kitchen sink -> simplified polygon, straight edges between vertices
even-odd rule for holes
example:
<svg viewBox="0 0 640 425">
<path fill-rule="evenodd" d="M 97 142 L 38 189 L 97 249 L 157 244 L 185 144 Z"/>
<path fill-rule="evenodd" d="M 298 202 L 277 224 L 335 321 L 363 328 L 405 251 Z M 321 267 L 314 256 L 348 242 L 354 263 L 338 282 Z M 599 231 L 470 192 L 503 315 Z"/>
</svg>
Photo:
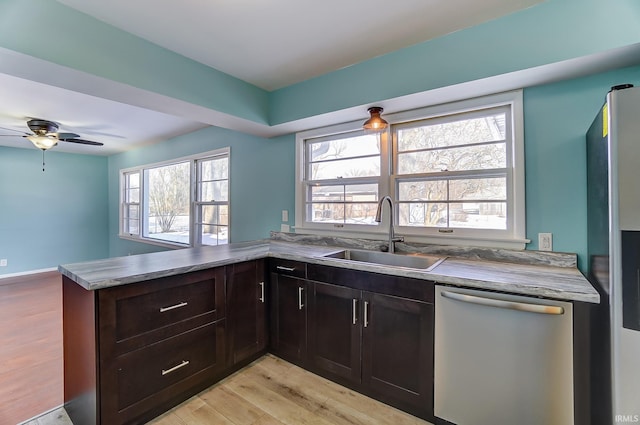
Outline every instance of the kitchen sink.
<svg viewBox="0 0 640 425">
<path fill-rule="evenodd" d="M 443 261 L 445 257 L 435 256 L 425 254 L 403 253 L 391 253 L 375 251 L 359 250 L 345 250 L 331 256 L 332 257 L 351 261 L 406 268 L 419 269 L 425 271 L 430 271 Z"/>
</svg>

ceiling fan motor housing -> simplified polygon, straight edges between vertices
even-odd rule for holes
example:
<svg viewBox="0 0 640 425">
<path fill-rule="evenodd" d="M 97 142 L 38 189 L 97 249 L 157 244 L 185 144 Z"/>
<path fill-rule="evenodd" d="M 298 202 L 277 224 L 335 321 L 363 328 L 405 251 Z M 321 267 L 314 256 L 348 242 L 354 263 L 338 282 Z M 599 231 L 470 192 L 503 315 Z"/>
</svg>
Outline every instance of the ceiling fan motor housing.
<svg viewBox="0 0 640 425">
<path fill-rule="evenodd" d="M 36 134 L 41 135 L 53 134 L 57 133 L 59 126 L 55 122 L 44 120 L 36 119 L 32 119 L 27 122 L 27 125 L 31 131 L 32 131 Z"/>
</svg>

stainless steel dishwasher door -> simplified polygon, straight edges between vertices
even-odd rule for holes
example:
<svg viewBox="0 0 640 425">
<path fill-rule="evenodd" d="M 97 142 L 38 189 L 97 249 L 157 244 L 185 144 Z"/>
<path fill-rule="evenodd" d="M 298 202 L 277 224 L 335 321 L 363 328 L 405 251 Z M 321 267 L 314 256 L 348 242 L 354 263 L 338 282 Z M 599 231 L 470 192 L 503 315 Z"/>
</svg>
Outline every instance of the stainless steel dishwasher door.
<svg viewBox="0 0 640 425">
<path fill-rule="evenodd" d="M 573 358 L 572 303 L 448 287 L 437 285 L 436 289 L 435 312 L 435 415 L 458 425 L 574 425 L 573 406 Z"/>
</svg>

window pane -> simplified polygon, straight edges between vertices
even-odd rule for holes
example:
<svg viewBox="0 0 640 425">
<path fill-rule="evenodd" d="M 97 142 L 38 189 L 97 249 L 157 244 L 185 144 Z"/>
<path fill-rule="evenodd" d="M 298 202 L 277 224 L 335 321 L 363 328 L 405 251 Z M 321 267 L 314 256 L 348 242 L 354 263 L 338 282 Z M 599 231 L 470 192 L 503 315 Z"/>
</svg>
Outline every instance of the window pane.
<svg viewBox="0 0 640 425">
<path fill-rule="evenodd" d="M 404 151 L 453 146 L 494 141 L 505 140 L 505 113 L 497 113 L 486 117 L 469 119 L 398 130 L 398 149 L 400 152 Z"/>
<path fill-rule="evenodd" d="M 429 173 L 447 171 L 478 170 L 487 169 L 506 168 L 506 143 L 498 143 L 494 144 L 418 152 L 398 154 L 398 174 Z"/>
<path fill-rule="evenodd" d="M 371 155 L 380 155 L 380 147 L 379 140 L 377 135 L 362 135 L 358 136 L 318 142 L 308 141 L 309 157 L 312 162 L 350 158 Z"/>
<path fill-rule="evenodd" d="M 447 227 L 447 203 L 442 203 L 411 202 L 413 203 L 399 203 L 399 225 L 404 226 L 440 227 Z"/>
<path fill-rule="evenodd" d="M 228 179 L 228 157 L 223 157 L 221 158 L 210 159 L 202 160 L 198 161 L 200 169 L 200 181 L 219 180 Z"/>
<path fill-rule="evenodd" d="M 377 202 L 378 196 L 378 184 L 360 184 L 358 185 L 338 185 L 316 186 L 311 186 L 311 198 L 312 202 L 316 202 L 329 201 L 333 202 L 338 201 L 357 202 L 370 201 Z"/>
<path fill-rule="evenodd" d="M 158 239 L 189 244 L 190 210 L 190 162 L 184 162 L 176 164 L 150 169 L 146 172 L 149 202 L 145 209 L 148 220 L 145 236 Z"/>
<path fill-rule="evenodd" d="M 485 229 L 506 229 L 507 206 L 506 202 L 495 202 L 491 203 L 454 203 L 450 204 L 450 227 Z"/>
<path fill-rule="evenodd" d="M 139 172 L 136 172 L 132 173 L 127 173 L 126 175 L 127 183 L 126 181 L 127 188 L 139 188 L 140 186 L 140 174 Z"/>
<path fill-rule="evenodd" d="M 201 228 L 201 241 L 202 245 L 220 245 L 228 243 L 228 226 L 204 225 Z"/>
<path fill-rule="evenodd" d="M 450 199 L 455 200 L 506 200 L 506 176 L 499 178 L 487 178 L 450 180 Z"/>
<path fill-rule="evenodd" d="M 435 181 L 421 181 L 403 182 L 399 183 L 399 201 L 405 201 L 428 200 L 430 201 L 439 200 L 447 200 L 447 181 L 443 180 L 439 180 Z"/>
<path fill-rule="evenodd" d="M 321 180 L 341 178 L 359 177 L 380 176 L 380 156 L 376 157 L 358 158 L 316 163 L 311 164 L 311 180 Z"/>
<path fill-rule="evenodd" d="M 201 215 L 201 223 L 204 225 L 210 225 L 214 224 L 219 225 L 229 225 L 228 216 L 228 205 L 203 205 Z"/>
<path fill-rule="evenodd" d="M 221 181 L 213 181 L 203 182 L 199 184 L 199 200 L 203 202 L 224 202 L 228 201 L 228 180 L 223 180 Z"/>
<path fill-rule="evenodd" d="M 310 217 L 312 222 L 337 223 L 344 223 L 344 203 L 311 203 L 308 207 L 308 217 Z"/>
<path fill-rule="evenodd" d="M 131 234 L 138 235 L 139 233 L 139 220 L 134 219 L 130 219 L 126 221 L 127 230 L 126 228 L 126 232 Z"/>
</svg>

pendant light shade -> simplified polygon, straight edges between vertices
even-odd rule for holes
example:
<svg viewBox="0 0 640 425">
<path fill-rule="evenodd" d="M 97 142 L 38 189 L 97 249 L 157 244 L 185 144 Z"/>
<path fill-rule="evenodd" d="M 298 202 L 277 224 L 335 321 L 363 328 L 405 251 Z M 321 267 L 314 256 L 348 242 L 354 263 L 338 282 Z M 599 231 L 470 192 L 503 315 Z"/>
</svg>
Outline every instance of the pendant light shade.
<svg viewBox="0 0 640 425">
<path fill-rule="evenodd" d="M 367 109 L 371 117 L 363 123 L 363 128 L 368 131 L 377 132 L 384 130 L 388 127 L 388 122 L 379 115 L 383 112 L 383 108 L 375 106 Z"/>
</svg>

